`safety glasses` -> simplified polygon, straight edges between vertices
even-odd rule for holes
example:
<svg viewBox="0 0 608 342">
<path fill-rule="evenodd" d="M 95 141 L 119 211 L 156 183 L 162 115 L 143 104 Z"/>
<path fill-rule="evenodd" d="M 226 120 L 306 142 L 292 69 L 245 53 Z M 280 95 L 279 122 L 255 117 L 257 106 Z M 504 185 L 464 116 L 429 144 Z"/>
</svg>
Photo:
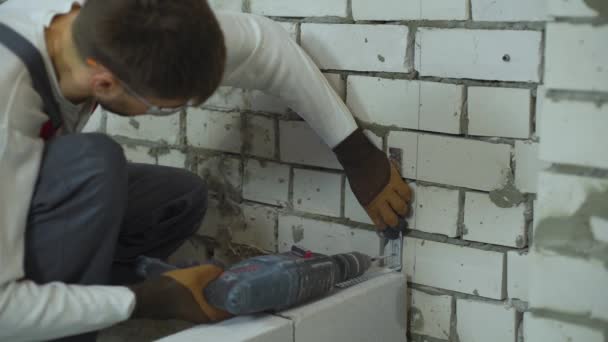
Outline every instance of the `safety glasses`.
<svg viewBox="0 0 608 342">
<path fill-rule="evenodd" d="M 191 99 L 185 104 L 181 106 L 175 107 L 160 107 L 155 105 L 151 103 L 132 89 L 132 88 L 122 81 L 120 81 L 123 87 L 135 98 L 142 103 L 147 106 L 146 114 L 156 116 L 168 116 L 182 111 L 190 107 L 195 107 L 195 101 Z"/>
</svg>

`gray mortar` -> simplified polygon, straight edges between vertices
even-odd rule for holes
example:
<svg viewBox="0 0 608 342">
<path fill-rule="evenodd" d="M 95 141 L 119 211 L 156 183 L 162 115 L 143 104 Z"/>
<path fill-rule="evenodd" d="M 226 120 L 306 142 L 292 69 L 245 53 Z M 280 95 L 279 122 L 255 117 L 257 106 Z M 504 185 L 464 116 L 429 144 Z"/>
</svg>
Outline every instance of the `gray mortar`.
<svg viewBox="0 0 608 342">
<path fill-rule="evenodd" d="M 531 314 L 538 317 L 561 322 L 587 327 L 589 328 L 603 333 L 604 338 L 604 342 L 608 342 L 608 321 L 591 317 L 590 313 L 584 314 L 576 314 L 561 312 L 556 310 L 552 310 L 541 308 L 530 309 Z"/>
<path fill-rule="evenodd" d="M 424 317 L 421 310 L 414 306 L 412 306 L 409 311 L 408 317 L 409 315 L 410 319 L 410 327 L 412 330 L 416 330 L 421 331 L 424 327 L 425 322 L 424 321 Z"/>
<path fill-rule="evenodd" d="M 523 203 L 525 199 L 523 194 L 515 187 L 513 174 L 510 171 L 507 175 L 506 184 L 500 189 L 495 190 L 490 192 L 490 198 L 492 202 L 496 205 L 501 208 L 510 208 L 515 207 Z"/>
<path fill-rule="evenodd" d="M 304 239 L 304 229 L 302 225 L 294 225 L 290 228 L 292 228 L 292 235 L 294 243 L 296 243 L 296 244 L 300 242 Z"/>
<path fill-rule="evenodd" d="M 591 8 L 597 11 L 600 18 L 608 18 L 608 2 L 605 0 L 584 0 L 585 3 Z"/>
<path fill-rule="evenodd" d="M 556 216 L 544 218 L 539 222 L 536 228 L 534 237 L 535 243 L 535 249 L 540 252 L 544 250 L 554 251 L 560 254 L 577 258 L 592 259 L 596 259 L 603 263 L 606 270 L 608 270 L 608 243 L 596 241 L 593 235 L 590 224 L 590 218 L 593 216 L 608 220 L 608 187 L 600 191 L 594 190 L 588 193 L 586 199 L 579 209 L 574 214 L 567 216 Z"/>
<path fill-rule="evenodd" d="M 590 102 L 594 103 L 598 108 L 600 108 L 608 103 L 608 92 L 569 91 L 551 89 L 546 91 L 546 97 L 553 100 L 557 102 L 562 101 Z"/>
<path fill-rule="evenodd" d="M 133 127 L 137 130 L 140 128 L 140 124 L 137 120 L 133 119 L 130 119 L 129 121 L 129 125 Z"/>
</svg>

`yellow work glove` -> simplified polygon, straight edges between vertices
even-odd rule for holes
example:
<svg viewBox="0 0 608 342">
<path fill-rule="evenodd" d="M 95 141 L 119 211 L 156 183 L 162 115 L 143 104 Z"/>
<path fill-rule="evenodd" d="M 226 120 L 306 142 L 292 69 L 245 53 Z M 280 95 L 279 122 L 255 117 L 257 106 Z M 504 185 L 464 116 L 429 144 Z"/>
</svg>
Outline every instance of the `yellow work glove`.
<svg viewBox="0 0 608 342">
<path fill-rule="evenodd" d="M 410 187 L 405 183 L 396 167 L 389 161 L 387 156 L 370 142 L 361 129 L 358 129 L 333 149 L 344 169 L 353 193 L 378 228 L 383 231 L 386 227 L 397 227 L 400 217 L 404 218 L 410 215 L 410 209 L 412 194 Z"/>
<path fill-rule="evenodd" d="M 203 291 L 211 281 L 216 280 L 224 271 L 216 265 L 209 264 L 200 266 L 168 272 L 157 278 L 147 280 L 141 283 L 129 287 L 136 295 L 136 305 L 131 318 L 164 319 L 175 319 L 198 323 L 205 323 L 221 321 L 231 317 L 229 313 L 218 309 L 211 306 L 204 297 Z"/>
</svg>

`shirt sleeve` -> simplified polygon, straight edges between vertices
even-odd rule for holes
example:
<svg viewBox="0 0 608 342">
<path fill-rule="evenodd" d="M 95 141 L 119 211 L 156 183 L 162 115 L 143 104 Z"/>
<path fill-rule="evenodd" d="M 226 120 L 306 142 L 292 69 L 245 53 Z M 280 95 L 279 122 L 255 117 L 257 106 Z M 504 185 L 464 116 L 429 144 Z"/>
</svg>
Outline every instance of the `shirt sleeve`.
<svg viewBox="0 0 608 342">
<path fill-rule="evenodd" d="M 128 319 L 134 307 L 134 294 L 125 287 L 67 285 L 62 283 L 53 283 L 42 285 L 37 285 L 29 280 L 11 282 L 0 287 L 0 341 L 23 341 L 46 340 L 93 331 L 105 328 Z"/>
<path fill-rule="evenodd" d="M 335 92 L 319 69 L 311 59 L 278 23 L 264 17 L 250 14 L 218 12 L 218 19 L 225 35 L 228 56 L 227 69 L 223 85 L 248 89 L 256 89 L 280 98 L 306 121 L 330 148 L 334 148 L 356 129 L 357 125 L 351 113 L 340 97 Z"/>
<path fill-rule="evenodd" d="M 41 139 L 25 135 L 19 131 L 0 125 L 0 341 L 21 341 L 44 340 L 101 329 L 127 319 L 133 310 L 135 301 L 134 295 L 127 287 L 83 286 L 69 285 L 58 283 L 39 285 L 27 280 L 23 280 L 24 236 L 28 210 L 35 183 L 43 148 Z M 11 122 L 6 118 L 0 113 L 0 121 Z"/>
</svg>

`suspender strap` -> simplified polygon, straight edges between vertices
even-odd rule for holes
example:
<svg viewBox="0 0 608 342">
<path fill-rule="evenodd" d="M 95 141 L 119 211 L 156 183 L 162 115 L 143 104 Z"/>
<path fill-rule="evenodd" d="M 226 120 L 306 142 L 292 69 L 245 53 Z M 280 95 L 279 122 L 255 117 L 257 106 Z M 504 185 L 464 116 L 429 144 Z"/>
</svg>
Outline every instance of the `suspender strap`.
<svg viewBox="0 0 608 342">
<path fill-rule="evenodd" d="M 0 43 L 10 50 L 22 60 L 29 72 L 35 89 L 43 101 L 43 110 L 49 116 L 53 129 L 56 130 L 62 125 L 62 120 L 59 106 L 53 94 L 52 88 L 45 65 L 42 55 L 34 45 L 21 35 L 5 24 L 0 23 Z"/>
</svg>

